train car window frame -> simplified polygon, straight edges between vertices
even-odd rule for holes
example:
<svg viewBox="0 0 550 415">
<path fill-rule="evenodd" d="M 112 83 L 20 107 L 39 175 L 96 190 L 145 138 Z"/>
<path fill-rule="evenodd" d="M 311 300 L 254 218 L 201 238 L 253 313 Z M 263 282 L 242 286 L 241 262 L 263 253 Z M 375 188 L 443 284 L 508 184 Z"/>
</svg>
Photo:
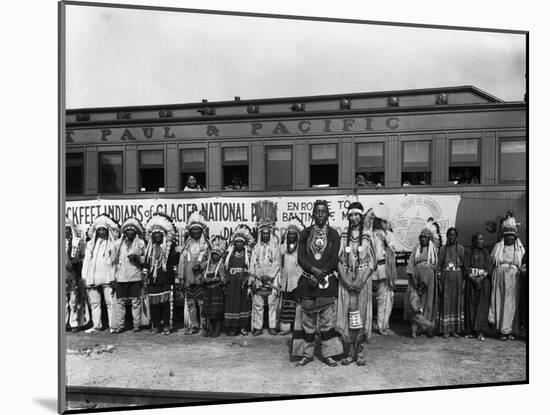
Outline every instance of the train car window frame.
<svg viewBox="0 0 550 415">
<path fill-rule="evenodd" d="M 207 148 L 195 146 L 193 147 L 179 147 L 178 150 L 179 176 L 179 184 L 178 189 L 183 192 L 186 186 L 186 181 L 185 177 L 192 175 L 197 179 L 198 184 L 202 187 L 201 191 L 205 191 L 207 187 L 207 174 L 208 170 L 207 159 Z M 193 151 L 197 151 L 199 150 L 203 152 L 203 163 L 184 163 L 183 159 L 185 152 Z"/>
<path fill-rule="evenodd" d="M 151 147 L 141 147 L 137 149 L 137 164 L 138 176 L 137 174 L 138 182 L 138 191 L 141 193 L 149 193 L 160 192 L 165 191 L 166 187 L 166 152 L 164 147 L 156 146 Z M 152 170 L 159 169 L 162 167 L 163 172 L 162 175 L 163 185 L 158 187 L 157 190 L 141 190 L 145 187 L 143 185 L 142 170 Z M 142 161 L 141 157 L 143 152 L 162 152 L 162 163 L 156 164 L 146 165 L 142 165 Z"/>
<path fill-rule="evenodd" d="M 264 145 L 265 160 L 264 164 L 265 178 L 265 190 L 292 190 L 294 182 L 294 149 L 292 145 Z M 276 150 L 279 149 L 290 150 L 290 180 L 289 184 L 285 185 L 270 185 L 268 179 L 269 175 L 268 168 L 268 159 L 270 150 Z"/>
<path fill-rule="evenodd" d="M 105 151 L 97 151 L 97 164 L 98 168 L 97 173 L 98 181 L 97 185 L 99 194 L 124 194 L 124 184 L 125 174 L 124 170 L 125 166 L 124 155 L 124 150 L 107 150 Z M 106 191 L 102 186 L 101 172 L 102 156 L 105 155 L 120 155 L 120 159 L 121 161 L 120 165 L 121 175 L 121 186 L 120 191 Z"/>
<path fill-rule="evenodd" d="M 340 181 L 340 174 L 339 170 L 340 166 L 339 159 L 340 152 L 339 145 L 339 141 L 328 141 L 326 142 L 321 142 L 309 143 L 309 188 L 338 188 Z M 319 166 L 336 166 L 336 181 L 334 185 L 330 185 L 329 182 L 327 187 L 325 183 L 313 184 L 312 176 L 312 166 L 315 166 L 316 169 L 318 165 Z M 321 159 L 313 160 L 313 148 L 316 146 L 328 146 L 335 146 L 335 157 L 330 159 Z"/>
<path fill-rule="evenodd" d="M 453 183 L 453 180 L 451 180 L 451 169 L 456 169 L 461 168 L 465 169 L 469 168 L 474 170 L 469 173 L 470 175 L 468 183 L 459 182 L 454 184 L 460 185 L 477 184 L 479 185 L 481 181 L 481 169 L 482 151 L 481 138 L 476 137 L 474 138 L 459 138 L 455 138 L 449 139 L 449 164 L 447 174 L 447 180 L 449 183 Z M 453 161 L 453 143 L 459 141 L 474 141 L 474 139 L 477 143 L 477 150 L 476 154 L 477 158 L 476 161 Z M 473 179 L 477 177 L 477 182 Z M 476 172 L 478 174 L 471 175 Z"/>
<path fill-rule="evenodd" d="M 404 180 L 403 174 L 412 173 L 420 173 L 429 174 L 430 182 L 425 184 L 414 184 L 410 183 L 404 186 L 432 186 L 433 162 L 433 154 L 434 148 L 433 143 L 433 139 L 428 140 L 426 139 L 422 139 L 420 140 L 402 140 L 401 143 L 401 178 L 400 176 L 401 187 L 403 187 L 406 180 Z M 415 143 L 419 143 L 424 142 L 428 143 L 428 156 L 427 171 L 425 167 L 405 167 L 405 144 Z"/>
<path fill-rule="evenodd" d="M 375 180 L 374 186 L 381 184 L 381 186 L 385 186 L 386 176 L 386 140 L 378 140 L 376 141 L 359 141 L 355 142 L 355 162 L 354 175 L 355 185 L 357 185 L 357 176 L 360 174 L 364 175 L 370 173 L 381 173 L 382 180 Z M 372 144 L 377 144 L 382 145 L 382 162 L 381 167 L 359 167 L 359 145 L 370 145 Z M 365 187 L 369 187 L 368 183 Z"/>
<path fill-rule="evenodd" d="M 499 138 L 498 143 L 498 149 L 497 153 L 498 163 L 498 184 L 517 184 L 524 185 L 527 181 L 527 174 L 528 164 L 527 155 L 527 141 L 526 137 L 517 136 L 519 137 L 513 137 Z M 502 163 L 502 144 L 508 142 L 523 142 L 525 145 L 525 179 L 516 179 L 510 180 L 502 179 L 503 168 Z"/>
<path fill-rule="evenodd" d="M 76 195 L 81 195 L 85 194 L 85 188 L 86 182 L 85 178 L 86 176 L 86 152 L 84 148 L 77 149 L 71 149 L 70 151 L 66 151 L 65 156 L 66 161 L 65 162 L 65 193 L 67 196 Z M 69 175 L 67 171 L 68 167 L 68 157 L 75 154 L 80 154 L 82 157 L 82 167 L 81 188 L 81 192 L 70 192 L 67 186 L 67 179 Z"/>
<path fill-rule="evenodd" d="M 222 178 L 222 190 L 246 190 L 250 189 L 250 146 L 248 143 L 244 145 L 241 143 L 236 143 L 233 145 L 225 145 L 221 147 L 221 156 Z M 245 186 L 240 189 L 233 189 L 229 188 L 232 178 L 229 179 L 226 185 L 226 173 L 227 169 L 227 168 L 236 167 L 238 168 L 232 170 L 235 172 L 230 175 L 233 176 L 236 174 L 242 175 L 238 171 L 240 166 L 242 172 L 246 171 L 246 182 L 242 180 L 243 178 L 241 177 L 241 181 Z M 226 161 L 226 150 L 237 149 L 235 148 L 246 149 L 246 161 L 239 160 L 235 161 Z M 241 167 L 246 166 L 246 169 Z"/>
</svg>

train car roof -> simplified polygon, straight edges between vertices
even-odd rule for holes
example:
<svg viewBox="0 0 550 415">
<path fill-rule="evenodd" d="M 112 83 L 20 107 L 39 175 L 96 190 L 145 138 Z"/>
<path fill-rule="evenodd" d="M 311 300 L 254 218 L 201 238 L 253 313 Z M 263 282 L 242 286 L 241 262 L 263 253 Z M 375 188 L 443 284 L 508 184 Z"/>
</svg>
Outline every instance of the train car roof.
<svg viewBox="0 0 550 415">
<path fill-rule="evenodd" d="M 451 94 L 466 93 L 468 98 L 463 103 L 504 103 L 505 101 L 471 85 L 445 87 L 382 91 L 345 93 L 326 95 L 298 96 L 290 97 L 251 99 L 242 99 L 236 96 L 234 100 L 220 101 L 209 101 L 203 98 L 202 102 L 137 106 L 124 106 L 83 108 L 67 109 L 66 114 L 73 114 L 84 111 L 89 113 L 100 112 L 111 112 L 157 110 L 177 109 L 210 107 L 214 108 L 223 107 L 231 107 L 247 105 L 290 104 L 299 103 L 312 103 L 326 101 L 339 101 L 343 99 L 351 100 L 379 98 L 389 99 L 391 97 L 395 97 L 399 98 L 406 97 L 408 98 L 407 106 L 422 105 L 426 105 L 424 103 L 416 102 L 413 97 L 419 97 L 430 95 L 434 97 L 439 94 Z"/>
</svg>

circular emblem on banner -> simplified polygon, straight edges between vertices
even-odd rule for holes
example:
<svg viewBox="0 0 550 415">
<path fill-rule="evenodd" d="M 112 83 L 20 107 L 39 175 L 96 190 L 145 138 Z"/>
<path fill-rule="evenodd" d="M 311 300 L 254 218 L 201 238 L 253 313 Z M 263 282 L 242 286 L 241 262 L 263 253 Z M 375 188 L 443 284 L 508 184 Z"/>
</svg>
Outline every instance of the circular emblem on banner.
<svg viewBox="0 0 550 415">
<path fill-rule="evenodd" d="M 406 250 L 411 250 L 414 244 L 418 239 L 420 233 L 425 225 L 428 218 L 432 217 L 440 226 L 440 230 L 443 238 L 448 227 L 448 220 L 443 220 L 442 215 L 442 209 L 435 200 L 428 196 L 417 196 L 406 197 L 397 208 L 391 221 L 395 238 Z"/>
</svg>

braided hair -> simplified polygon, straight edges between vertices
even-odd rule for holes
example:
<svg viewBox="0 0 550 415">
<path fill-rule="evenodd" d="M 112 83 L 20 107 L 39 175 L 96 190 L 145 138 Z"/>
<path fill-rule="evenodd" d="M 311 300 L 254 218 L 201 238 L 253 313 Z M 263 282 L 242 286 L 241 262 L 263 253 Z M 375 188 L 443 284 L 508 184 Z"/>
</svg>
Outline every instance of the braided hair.
<svg viewBox="0 0 550 415">
<path fill-rule="evenodd" d="M 350 204 L 348 208 L 348 212 L 353 209 L 356 209 L 361 211 L 362 212 L 365 210 L 360 202 L 354 202 Z M 346 237 L 346 248 L 349 247 L 350 240 L 351 234 L 351 222 L 349 218 L 348 219 L 348 231 Z M 362 218 L 362 216 L 359 225 L 359 242 L 360 244 L 363 238 L 363 230 L 364 226 Z"/>
</svg>

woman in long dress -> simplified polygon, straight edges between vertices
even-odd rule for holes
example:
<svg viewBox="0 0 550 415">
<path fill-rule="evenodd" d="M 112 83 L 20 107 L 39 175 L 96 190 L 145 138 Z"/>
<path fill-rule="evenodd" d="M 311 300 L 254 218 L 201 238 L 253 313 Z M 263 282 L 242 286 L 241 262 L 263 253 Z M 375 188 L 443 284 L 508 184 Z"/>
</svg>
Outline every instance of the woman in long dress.
<svg viewBox="0 0 550 415">
<path fill-rule="evenodd" d="M 364 355 L 367 342 L 371 336 L 372 320 L 372 282 L 370 278 L 374 267 L 370 242 L 363 230 L 362 216 L 364 207 L 357 201 L 349 205 L 347 215 L 349 224 L 347 233 L 342 233 L 339 255 L 340 260 L 338 266 L 340 281 L 338 292 L 338 300 L 336 330 L 341 336 L 347 351 L 347 357 L 342 360 L 342 365 L 348 365 L 355 361 L 358 366 L 362 366 L 366 364 Z"/>
<path fill-rule="evenodd" d="M 464 247 L 456 242 L 458 234 L 455 228 L 451 227 L 446 231 L 447 240 L 445 245 L 441 247 L 438 259 L 438 289 L 440 293 L 439 304 L 438 329 L 445 339 L 451 336 L 458 338 L 464 327 L 464 323 L 463 294 L 464 290 L 463 273 L 462 269 L 464 261 Z"/>
<path fill-rule="evenodd" d="M 488 320 L 488 315 L 491 298 L 491 275 L 493 266 L 491 257 L 484 245 L 484 239 L 482 233 L 475 233 L 472 237 L 472 244 L 470 249 L 465 251 L 464 259 L 465 299 L 464 307 L 465 313 L 465 327 L 466 337 L 472 337 L 477 336 L 478 341 L 484 341 L 484 334 L 489 331 Z"/>
<path fill-rule="evenodd" d="M 523 246 L 517 235 L 517 225 L 512 213 L 509 211 L 502 223 L 501 237 L 499 241 L 493 249 L 491 256 L 494 262 L 494 267 L 492 275 L 492 284 L 491 303 L 489 311 L 488 319 L 490 323 L 495 325 L 500 334 L 500 340 L 514 339 L 512 332 L 513 324 L 517 306 L 519 285 L 518 282 L 523 256 L 525 251 Z"/>
<path fill-rule="evenodd" d="M 408 285 L 405 299 L 404 318 L 411 321 L 411 333 L 413 338 L 416 338 L 419 333 L 419 328 L 426 332 L 427 336 L 431 338 L 437 316 L 438 304 L 436 273 L 438 258 L 437 250 L 440 244 L 439 226 L 434 222 L 429 219 L 427 225 L 422 230 L 418 241 L 414 246 L 410 256 L 407 268 L 407 273 L 409 277 Z"/>
</svg>

